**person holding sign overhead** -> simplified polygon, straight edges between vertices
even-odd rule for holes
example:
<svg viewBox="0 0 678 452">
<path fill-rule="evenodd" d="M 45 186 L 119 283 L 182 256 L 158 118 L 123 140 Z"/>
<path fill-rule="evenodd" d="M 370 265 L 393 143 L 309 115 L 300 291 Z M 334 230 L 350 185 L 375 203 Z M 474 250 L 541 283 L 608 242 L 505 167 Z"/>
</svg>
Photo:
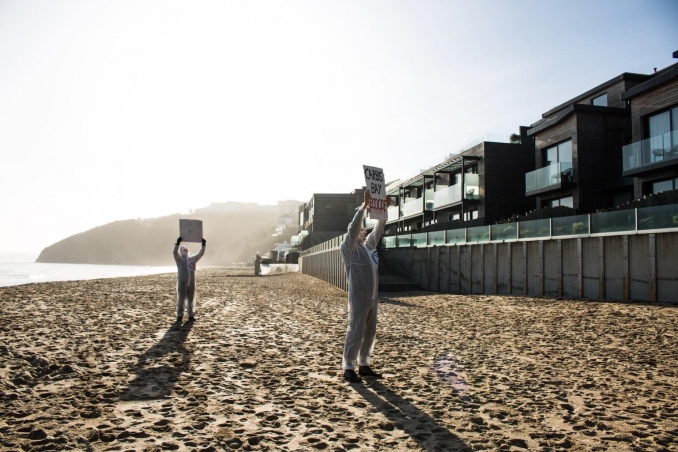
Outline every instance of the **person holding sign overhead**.
<svg viewBox="0 0 678 452">
<path fill-rule="evenodd" d="M 363 223 L 365 213 L 370 204 L 371 197 L 369 188 L 364 194 L 364 204 L 357 212 L 348 228 L 348 232 L 341 246 L 341 254 L 345 267 L 348 280 L 348 322 L 342 366 L 344 373 L 344 379 L 352 383 L 361 381 L 360 376 L 380 378 L 382 376 L 370 369 L 370 358 L 374 345 L 376 333 L 378 302 L 378 261 L 377 246 L 384 230 L 385 221 L 380 219 L 371 233 L 367 235 Z M 356 360 L 358 365 L 358 375 L 355 371 Z M 386 197 L 386 204 L 390 206 L 390 199 Z"/>
<path fill-rule="evenodd" d="M 181 322 L 183 318 L 185 305 L 185 301 L 189 300 L 186 307 L 190 323 L 195 320 L 195 307 L 194 303 L 196 283 L 195 282 L 195 273 L 197 263 L 204 254 L 206 246 L 206 240 L 201 238 L 201 247 L 199 252 L 195 255 L 190 255 L 187 247 L 180 245 L 182 241 L 182 237 L 178 237 L 173 252 L 178 271 L 177 290 L 177 322 Z"/>
</svg>

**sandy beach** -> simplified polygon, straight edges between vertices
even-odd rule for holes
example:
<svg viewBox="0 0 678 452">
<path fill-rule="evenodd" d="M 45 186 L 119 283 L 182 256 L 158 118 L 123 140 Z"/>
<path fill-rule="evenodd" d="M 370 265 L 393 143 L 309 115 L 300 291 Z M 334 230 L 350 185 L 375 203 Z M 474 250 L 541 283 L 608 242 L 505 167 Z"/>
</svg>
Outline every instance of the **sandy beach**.
<svg viewBox="0 0 678 452">
<path fill-rule="evenodd" d="M 106 450 L 135 451 L 169 450 L 202 451 L 235 450 L 598 450 L 678 450 L 678 310 L 676 306 L 487 296 L 456 296 L 425 292 L 383 294 L 373 366 L 386 377 L 352 385 L 342 381 L 340 368 L 346 324 L 347 295 L 335 287 L 303 274 L 288 274 L 255 278 L 244 272 L 208 268 L 198 272 L 198 321 L 173 327 L 175 298 L 174 274 L 75 282 L 49 283 L 0 288 L 0 447 L 4 450 Z"/>
</svg>

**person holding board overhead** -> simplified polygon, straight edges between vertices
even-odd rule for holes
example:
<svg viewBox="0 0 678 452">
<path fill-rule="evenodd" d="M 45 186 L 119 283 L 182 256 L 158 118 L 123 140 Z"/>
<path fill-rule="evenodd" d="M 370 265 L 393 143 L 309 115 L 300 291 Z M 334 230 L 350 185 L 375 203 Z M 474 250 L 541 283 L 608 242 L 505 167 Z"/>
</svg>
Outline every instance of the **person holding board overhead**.
<svg viewBox="0 0 678 452">
<path fill-rule="evenodd" d="M 194 305 L 196 283 L 195 282 L 195 274 L 197 263 L 204 254 L 206 246 L 206 240 L 201 238 L 201 247 L 199 252 L 194 255 L 190 255 L 187 247 L 180 245 L 182 241 L 182 237 L 178 237 L 173 252 L 178 271 L 177 290 L 177 322 L 181 322 L 183 318 L 185 306 L 185 301 L 188 300 L 187 307 L 188 320 L 191 322 L 195 321 L 195 303 Z"/>
<path fill-rule="evenodd" d="M 358 210 L 348 228 L 348 232 L 340 248 L 348 280 L 348 322 L 342 366 L 344 373 L 344 379 L 353 383 L 361 381 L 361 376 L 379 378 L 382 376 L 370 369 L 370 360 L 376 336 L 378 301 L 378 261 L 377 246 L 384 230 L 385 220 L 379 220 L 371 233 L 367 235 L 363 223 L 365 213 L 370 204 L 370 190 L 366 190 L 364 194 L 364 204 Z M 390 205 L 390 201 L 388 197 L 385 204 Z M 357 361 L 358 367 L 358 375 L 355 371 Z"/>
</svg>

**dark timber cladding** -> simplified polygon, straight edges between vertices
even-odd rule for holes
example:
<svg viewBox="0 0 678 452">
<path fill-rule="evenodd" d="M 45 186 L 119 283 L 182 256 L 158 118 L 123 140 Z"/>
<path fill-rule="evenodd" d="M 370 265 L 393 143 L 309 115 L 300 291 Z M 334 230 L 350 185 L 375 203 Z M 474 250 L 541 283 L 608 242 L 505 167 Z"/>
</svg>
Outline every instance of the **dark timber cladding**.
<svg viewBox="0 0 678 452">
<path fill-rule="evenodd" d="M 562 186 L 558 185 L 540 191 L 535 203 L 537 209 L 547 206 L 550 200 L 572 196 L 573 206 L 579 213 L 590 213 L 598 209 L 612 207 L 614 196 L 625 193 L 630 196 L 632 189 L 632 179 L 622 177 L 622 160 L 621 147 L 631 139 L 631 128 L 630 113 L 621 97 L 624 92 L 647 80 L 651 76 L 638 74 L 624 73 L 550 110 L 542 115 L 543 119 L 535 123 L 527 133 L 535 138 L 535 170 L 545 166 L 547 149 L 571 139 L 572 149 L 572 180 Z M 602 95 L 607 95 L 607 106 L 591 105 L 592 100 Z"/>
<path fill-rule="evenodd" d="M 652 114 L 678 105 L 678 64 L 674 64 L 658 73 L 648 81 L 629 90 L 623 94 L 622 98 L 631 103 L 632 138 L 633 143 L 640 142 L 644 139 L 650 138 L 645 119 Z M 634 175 L 634 198 L 639 199 L 644 195 L 652 193 L 651 182 L 678 176 L 678 159 L 674 162 L 670 161 L 663 162 L 655 169 L 629 171 L 629 175 Z"/>
<path fill-rule="evenodd" d="M 424 211 L 419 214 L 401 218 L 398 224 L 404 227 L 410 227 L 415 230 L 428 224 L 450 221 L 453 214 L 464 216 L 464 212 L 477 210 L 479 218 L 484 218 L 487 222 L 509 217 L 527 207 L 523 202 L 516 204 L 516 200 L 524 200 L 524 173 L 534 167 L 533 146 L 530 139 L 525 138 L 531 142 L 526 144 L 515 144 L 492 142 L 482 142 L 463 152 L 447 159 L 441 163 L 396 186 L 390 186 L 389 194 L 399 196 L 402 203 L 405 194 L 411 190 L 412 194 L 406 199 L 421 198 L 425 187 L 437 191 L 445 189 L 453 183 L 455 173 L 459 175 L 458 183 L 463 186 L 472 169 L 477 167 L 478 189 L 478 199 L 467 199 L 463 197 L 458 201 L 442 205 L 434 205 L 432 211 Z"/>
<path fill-rule="evenodd" d="M 311 198 L 300 210 L 300 223 L 299 232 L 306 231 L 306 235 L 300 245 L 301 249 L 306 249 L 346 233 L 348 225 L 355 215 L 356 209 L 363 201 L 363 189 L 357 189 L 350 193 L 332 194 L 315 193 Z"/>
</svg>

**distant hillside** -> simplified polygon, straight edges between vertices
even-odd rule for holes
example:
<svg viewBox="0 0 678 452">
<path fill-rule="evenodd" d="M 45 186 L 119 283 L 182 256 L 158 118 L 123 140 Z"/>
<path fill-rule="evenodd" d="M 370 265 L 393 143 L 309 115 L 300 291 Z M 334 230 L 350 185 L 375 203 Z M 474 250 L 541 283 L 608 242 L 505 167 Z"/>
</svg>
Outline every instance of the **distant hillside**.
<svg viewBox="0 0 678 452">
<path fill-rule="evenodd" d="M 201 261 L 201 265 L 228 265 L 235 261 L 248 260 L 260 246 L 268 245 L 275 227 L 275 221 L 279 214 L 274 212 L 236 212 L 222 215 L 205 213 L 190 215 L 175 215 L 153 219 L 116 221 L 64 239 L 44 249 L 40 254 L 36 262 L 51 263 L 72 263 L 157 266 L 175 265 L 171 253 L 178 234 L 179 218 L 198 219 L 203 221 L 203 231 L 207 244 L 207 252 Z M 200 245 L 196 243 L 185 243 L 193 254 L 199 250 Z M 277 238 L 270 243 L 281 241 L 283 238 Z"/>
</svg>

